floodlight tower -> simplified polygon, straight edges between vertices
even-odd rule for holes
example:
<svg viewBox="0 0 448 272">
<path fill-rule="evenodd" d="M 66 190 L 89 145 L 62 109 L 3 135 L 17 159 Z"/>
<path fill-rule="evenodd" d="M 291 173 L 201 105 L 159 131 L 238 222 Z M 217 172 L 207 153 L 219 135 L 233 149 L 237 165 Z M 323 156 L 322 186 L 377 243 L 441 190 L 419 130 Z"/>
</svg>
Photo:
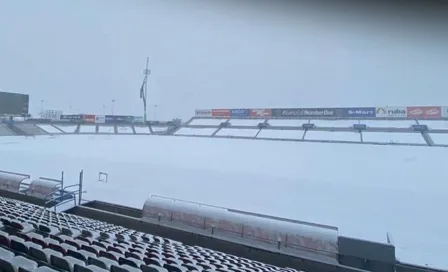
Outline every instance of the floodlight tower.
<svg viewBox="0 0 448 272">
<path fill-rule="evenodd" d="M 140 97 L 141 97 L 143 101 L 144 111 L 144 122 L 148 121 L 147 120 L 147 84 L 148 78 L 151 73 L 151 71 L 149 68 L 149 57 L 147 57 L 146 62 L 146 67 L 143 72 L 144 74 L 144 79 L 142 87 L 140 93 Z"/>
</svg>

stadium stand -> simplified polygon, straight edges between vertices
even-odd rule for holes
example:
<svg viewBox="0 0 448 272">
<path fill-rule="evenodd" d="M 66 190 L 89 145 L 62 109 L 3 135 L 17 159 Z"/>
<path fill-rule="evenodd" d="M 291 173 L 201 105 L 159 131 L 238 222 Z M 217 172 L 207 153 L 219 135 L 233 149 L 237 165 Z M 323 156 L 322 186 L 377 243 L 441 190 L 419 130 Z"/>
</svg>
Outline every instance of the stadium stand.
<svg viewBox="0 0 448 272">
<path fill-rule="evenodd" d="M 14 124 L 14 127 L 19 129 L 19 131 L 22 131 L 24 135 L 44 135 L 48 134 L 48 132 L 44 130 L 37 126 L 38 125 L 23 122 L 19 122 Z"/>
<path fill-rule="evenodd" d="M 3 124 L 0 124 L 0 136 L 12 136 L 17 135 L 14 132 L 9 129 L 7 125 Z"/>
<path fill-rule="evenodd" d="M 293 269 L 286 269 L 196 246 L 191 246 L 169 239 L 82 217 L 65 213 L 57 213 L 32 204 L 11 199 L 0 197 L 0 219 L 2 224 L 0 234 L 0 263 L 2 271 L 162 271 L 214 271 L 297 271 Z"/>
<path fill-rule="evenodd" d="M 97 271 L 123 272 L 128 271 L 175 271 L 264 272 L 285 271 L 325 272 L 335 271 L 346 272 L 385 271 L 406 272 L 441 271 L 396 262 L 394 245 L 364 241 L 337 235 L 337 228 L 217 207 L 156 196 L 151 196 L 145 203 L 142 210 L 96 201 L 85 202 L 81 205 L 75 205 L 63 212 L 57 212 L 43 206 L 16 199 L 20 196 L 2 188 L 0 199 L 0 271 L 68 271 L 72 272 Z M 24 181 L 25 177 L 16 178 L 16 183 Z M 41 199 L 41 194 L 34 194 L 34 198 Z"/>
</svg>

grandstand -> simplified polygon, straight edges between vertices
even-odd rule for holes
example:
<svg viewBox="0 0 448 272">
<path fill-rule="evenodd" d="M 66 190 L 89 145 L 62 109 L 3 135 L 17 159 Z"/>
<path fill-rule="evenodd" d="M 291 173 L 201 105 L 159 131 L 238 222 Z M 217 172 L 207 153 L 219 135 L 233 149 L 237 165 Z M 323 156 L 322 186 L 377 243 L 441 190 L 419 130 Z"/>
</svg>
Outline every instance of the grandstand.
<svg viewBox="0 0 448 272">
<path fill-rule="evenodd" d="M 0 131 L 0 136 L 25 135 L 45 135 L 66 134 L 131 135 L 135 134 L 146 135 L 169 135 L 176 136 L 226 138 L 262 140 L 338 143 L 421 146 L 435 146 L 444 147 L 448 146 L 448 119 L 446 111 L 441 111 L 446 107 L 412 107 L 372 108 L 353 108 L 354 116 L 347 115 L 350 108 L 339 108 L 339 115 L 325 116 L 272 116 L 278 109 L 196 110 L 196 115 L 183 124 L 172 121 L 168 122 L 142 122 L 140 117 L 124 116 L 67 115 L 62 115 L 60 119 L 53 120 L 49 119 L 28 120 L 24 122 L 2 124 Z M 434 108 L 440 114 L 433 116 L 427 116 L 423 113 L 415 116 L 407 113 L 409 108 L 409 113 L 415 108 L 430 112 Z M 294 113 L 299 109 L 286 109 Z M 213 111 L 217 111 L 217 116 L 212 115 Z M 337 112 L 329 107 L 328 111 Z M 247 114 L 241 114 L 242 110 Z M 96 122 L 90 120 L 101 120 Z M 236 111 L 236 115 L 231 114 Z"/>
<path fill-rule="evenodd" d="M 169 271 L 272 272 L 277 271 L 336 272 L 404 272 L 443 271 L 400 262 L 396 256 L 396 250 L 392 237 L 388 234 L 383 243 L 358 239 L 340 234 L 338 227 L 296 220 L 166 197 L 152 195 L 142 203 L 140 209 L 103 201 L 84 199 L 84 172 L 79 173 L 79 181 L 75 184 L 65 183 L 63 171 L 60 179 L 41 177 L 35 179 L 29 174 L 0 171 L 0 271 L 68 271 L 72 272 L 105 271 Z M 342 117 L 296 116 L 284 118 L 273 115 L 279 109 L 197 110 L 195 116 L 183 124 L 172 122 L 136 122 L 129 118 L 97 118 L 89 114 L 87 123 L 81 115 L 53 120 L 29 120 L 21 122 L 6 122 L 0 126 L 0 136 L 95 135 L 152 135 L 184 137 L 230 138 L 236 139 L 402 146 L 437 147 L 448 147 L 448 119 L 444 116 L 430 118 L 414 116 L 382 117 L 383 110 L 369 110 L 356 109 L 357 114 L 367 112 L 369 116 Z M 99 172 L 98 182 L 108 183 L 108 173 Z M 331 112 L 332 109 L 307 110 L 311 112 Z M 284 113 L 299 112 L 289 109 Z M 390 112 L 395 110 L 384 109 L 385 113 Z"/>
</svg>

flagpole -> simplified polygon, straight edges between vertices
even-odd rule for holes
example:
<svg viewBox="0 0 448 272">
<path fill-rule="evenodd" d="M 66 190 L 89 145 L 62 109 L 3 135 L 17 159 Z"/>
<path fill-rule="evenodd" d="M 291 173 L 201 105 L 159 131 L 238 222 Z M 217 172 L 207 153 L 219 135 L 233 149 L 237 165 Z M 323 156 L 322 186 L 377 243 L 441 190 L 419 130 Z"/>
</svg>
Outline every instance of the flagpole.
<svg viewBox="0 0 448 272">
<path fill-rule="evenodd" d="M 146 67 L 144 71 L 144 76 L 145 74 L 144 81 L 144 95 L 143 99 L 144 109 L 144 122 L 148 121 L 147 120 L 147 84 L 148 76 L 149 76 L 151 72 L 149 68 L 149 57 L 147 57 L 146 62 Z"/>
</svg>

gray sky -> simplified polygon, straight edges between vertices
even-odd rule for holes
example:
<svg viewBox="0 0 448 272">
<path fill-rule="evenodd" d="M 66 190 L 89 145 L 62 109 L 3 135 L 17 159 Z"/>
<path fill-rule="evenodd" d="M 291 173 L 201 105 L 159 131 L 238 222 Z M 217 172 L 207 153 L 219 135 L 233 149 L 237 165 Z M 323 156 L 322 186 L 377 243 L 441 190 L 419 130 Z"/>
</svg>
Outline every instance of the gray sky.
<svg viewBox="0 0 448 272">
<path fill-rule="evenodd" d="M 448 104 L 448 54 L 447 30 L 440 30 L 425 22 L 384 15 L 375 20 L 375 13 L 352 12 L 350 16 L 303 5 L 273 5 L 266 1 L 255 6 L 253 2 L 235 1 L 175 0 L 79 0 L 73 1 L 51 0 L 0 0 L 0 90 L 29 93 L 31 97 L 31 110 L 34 114 L 40 110 L 40 101 L 44 100 L 44 108 L 87 113 L 104 114 L 103 105 L 109 115 L 111 108 L 111 100 L 116 98 L 115 113 L 141 115 L 142 109 L 139 93 L 146 56 L 150 56 L 150 65 L 153 72 L 149 79 L 150 105 L 158 104 L 157 115 L 160 119 L 185 118 L 192 116 L 195 108 L 368 106 L 434 105 Z M 153 118 L 154 110 L 152 106 L 147 112 Z"/>
</svg>

